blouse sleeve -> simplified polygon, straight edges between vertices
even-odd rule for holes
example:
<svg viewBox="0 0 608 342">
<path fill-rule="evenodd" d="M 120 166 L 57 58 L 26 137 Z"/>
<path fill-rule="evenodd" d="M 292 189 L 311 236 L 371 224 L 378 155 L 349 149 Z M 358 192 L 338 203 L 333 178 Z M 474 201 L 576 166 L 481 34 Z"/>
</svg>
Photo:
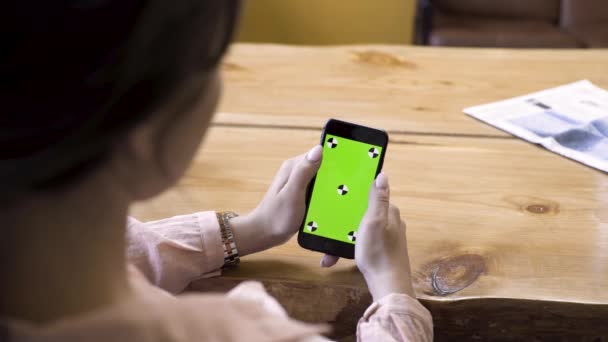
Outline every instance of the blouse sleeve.
<svg viewBox="0 0 608 342">
<path fill-rule="evenodd" d="M 417 341 L 431 342 L 433 339 L 433 323 L 432 318 L 428 310 L 415 299 L 405 294 L 390 294 L 375 302 L 368 308 L 359 322 L 357 330 L 357 338 L 359 342 L 376 341 Z"/>
<path fill-rule="evenodd" d="M 130 217 L 127 226 L 127 254 L 129 262 L 133 264 L 154 284 L 172 293 L 178 293 L 182 291 L 194 280 L 219 275 L 224 262 L 223 250 L 220 229 L 215 212 L 200 212 L 195 214 L 178 216 L 158 221 L 142 222 Z"/>
</svg>

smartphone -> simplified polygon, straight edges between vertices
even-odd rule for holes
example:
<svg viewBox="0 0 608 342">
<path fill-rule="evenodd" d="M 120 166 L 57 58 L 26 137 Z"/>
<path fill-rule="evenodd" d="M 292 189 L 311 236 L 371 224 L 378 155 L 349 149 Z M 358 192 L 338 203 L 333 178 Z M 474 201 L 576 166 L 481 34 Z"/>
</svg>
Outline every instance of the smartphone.
<svg viewBox="0 0 608 342">
<path fill-rule="evenodd" d="M 385 131 L 342 121 L 331 119 L 326 124 L 322 134 L 323 158 L 318 172 L 309 185 L 307 193 L 305 218 L 298 234 L 298 243 L 304 248 L 346 258 L 353 259 L 358 227 L 367 208 L 369 191 L 377 175 L 381 172 L 388 143 L 388 136 Z"/>
</svg>

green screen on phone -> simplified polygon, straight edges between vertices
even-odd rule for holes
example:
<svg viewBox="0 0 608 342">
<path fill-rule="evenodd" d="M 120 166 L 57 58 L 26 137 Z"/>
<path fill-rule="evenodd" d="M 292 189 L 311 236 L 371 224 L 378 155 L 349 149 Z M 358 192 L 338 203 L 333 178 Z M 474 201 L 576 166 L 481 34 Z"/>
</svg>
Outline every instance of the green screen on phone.
<svg viewBox="0 0 608 342">
<path fill-rule="evenodd" d="M 323 146 L 323 159 L 315 181 L 303 230 L 306 233 L 353 244 L 355 243 L 357 229 L 367 208 L 369 190 L 375 178 L 378 165 L 381 159 L 382 147 L 328 134 L 326 134 Z"/>
</svg>

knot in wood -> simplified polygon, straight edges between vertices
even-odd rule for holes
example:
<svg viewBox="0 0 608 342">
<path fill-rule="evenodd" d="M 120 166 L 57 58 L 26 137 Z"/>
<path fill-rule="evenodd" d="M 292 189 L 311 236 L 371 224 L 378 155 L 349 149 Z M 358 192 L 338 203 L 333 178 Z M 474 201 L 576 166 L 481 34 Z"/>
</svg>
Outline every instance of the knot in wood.
<svg viewBox="0 0 608 342">
<path fill-rule="evenodd" d="M 463 255 L 445 258 L 436 261 L 430 275 L 430 280 L 432 289 L 434 295 L 445 296 L 460 291 L 469 286 L 478 279 L 479 276 L 485 272 L 486 268 L 484 258 L 475 254 L 467 254 Z"/>
<path fill-rule="evenodd" d="M 391 66 L 411 68 L 415 68 L 416 65 L 413 63 L 397 57 L 391 54 L 385 52 L 369 50 L 370 51 L 356 52 L 354 53 L 358 61 L 363 63 L 376 65 L 381 66 Z"/>
<path fill-rule="evenodd" d="M 244 67 L 238 64 L 230 62 L 225 62 L 222 64 L 222 68 L 226 71 L 247 71 L 247 68 Z"/>
<path fill-rule="evenodd" d="M 543 214 L 547 213 L 551 211 L 551 208 L 548 206 L 540 204 L 532 204 L 525 207 L 526 211 L 536 214 Z"/>
<path fill-rule="evenodd" d="M 516 196 L 505 196 L 505 201 L 511 204 L 520 211 L 526 213 L 535 214 L 533 215 L 542 214 L 555 215 L 559 214 L 560 210 L 560 206 L 558 202 L 543 198 L 528 196 Z"/>
</svg>

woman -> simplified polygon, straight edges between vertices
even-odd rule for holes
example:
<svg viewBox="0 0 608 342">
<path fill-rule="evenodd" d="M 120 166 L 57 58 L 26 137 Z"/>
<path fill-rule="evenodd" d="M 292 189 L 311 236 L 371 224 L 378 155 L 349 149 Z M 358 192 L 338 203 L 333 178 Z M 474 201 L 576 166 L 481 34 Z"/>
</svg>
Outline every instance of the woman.
<svg viewBox="0 0 608 342">
<path fill-rule="evenodd" d="M 0 217 L 3 223 L 0 233 L 0 341 L 321 341 L 324 328 L 291 320 L 258 283 L 244 283 L 227 295 L 193 294 L 174 297 L 196 278 L 218 275 L 223 267 L 234 266 L 239 257 L 277 246 L 295 234 L 303 218 L 305 190 L 322 161 L 320 146 L 283 164 L 260 205 L 249 214 L 235 217 L 229 213 L 202 212 L 144 224 L 126 216 L 132 202 L 151 198 L 174 184 L 184 174 L 208 127 L 220 93 L 218 67 L 234 30 L 239 1 L 162 1 L 74 0 L 19 2 L 4 7 L 0 69 L 2 115 L 0 119 Z M 389 206 L 389 188 L 386 176 L 380 175 L 370 190 L 369 207 L 359 229 L 356 259 L 375 301 L 358 324 L 358 338 L 363 341 L 432 340 L 432 323 L 429 313 L 414 299 L 403 223 L 396 208 Z M 321 265 L 332 266 L 338 259 L 325 255 Z"/>
</svg>

